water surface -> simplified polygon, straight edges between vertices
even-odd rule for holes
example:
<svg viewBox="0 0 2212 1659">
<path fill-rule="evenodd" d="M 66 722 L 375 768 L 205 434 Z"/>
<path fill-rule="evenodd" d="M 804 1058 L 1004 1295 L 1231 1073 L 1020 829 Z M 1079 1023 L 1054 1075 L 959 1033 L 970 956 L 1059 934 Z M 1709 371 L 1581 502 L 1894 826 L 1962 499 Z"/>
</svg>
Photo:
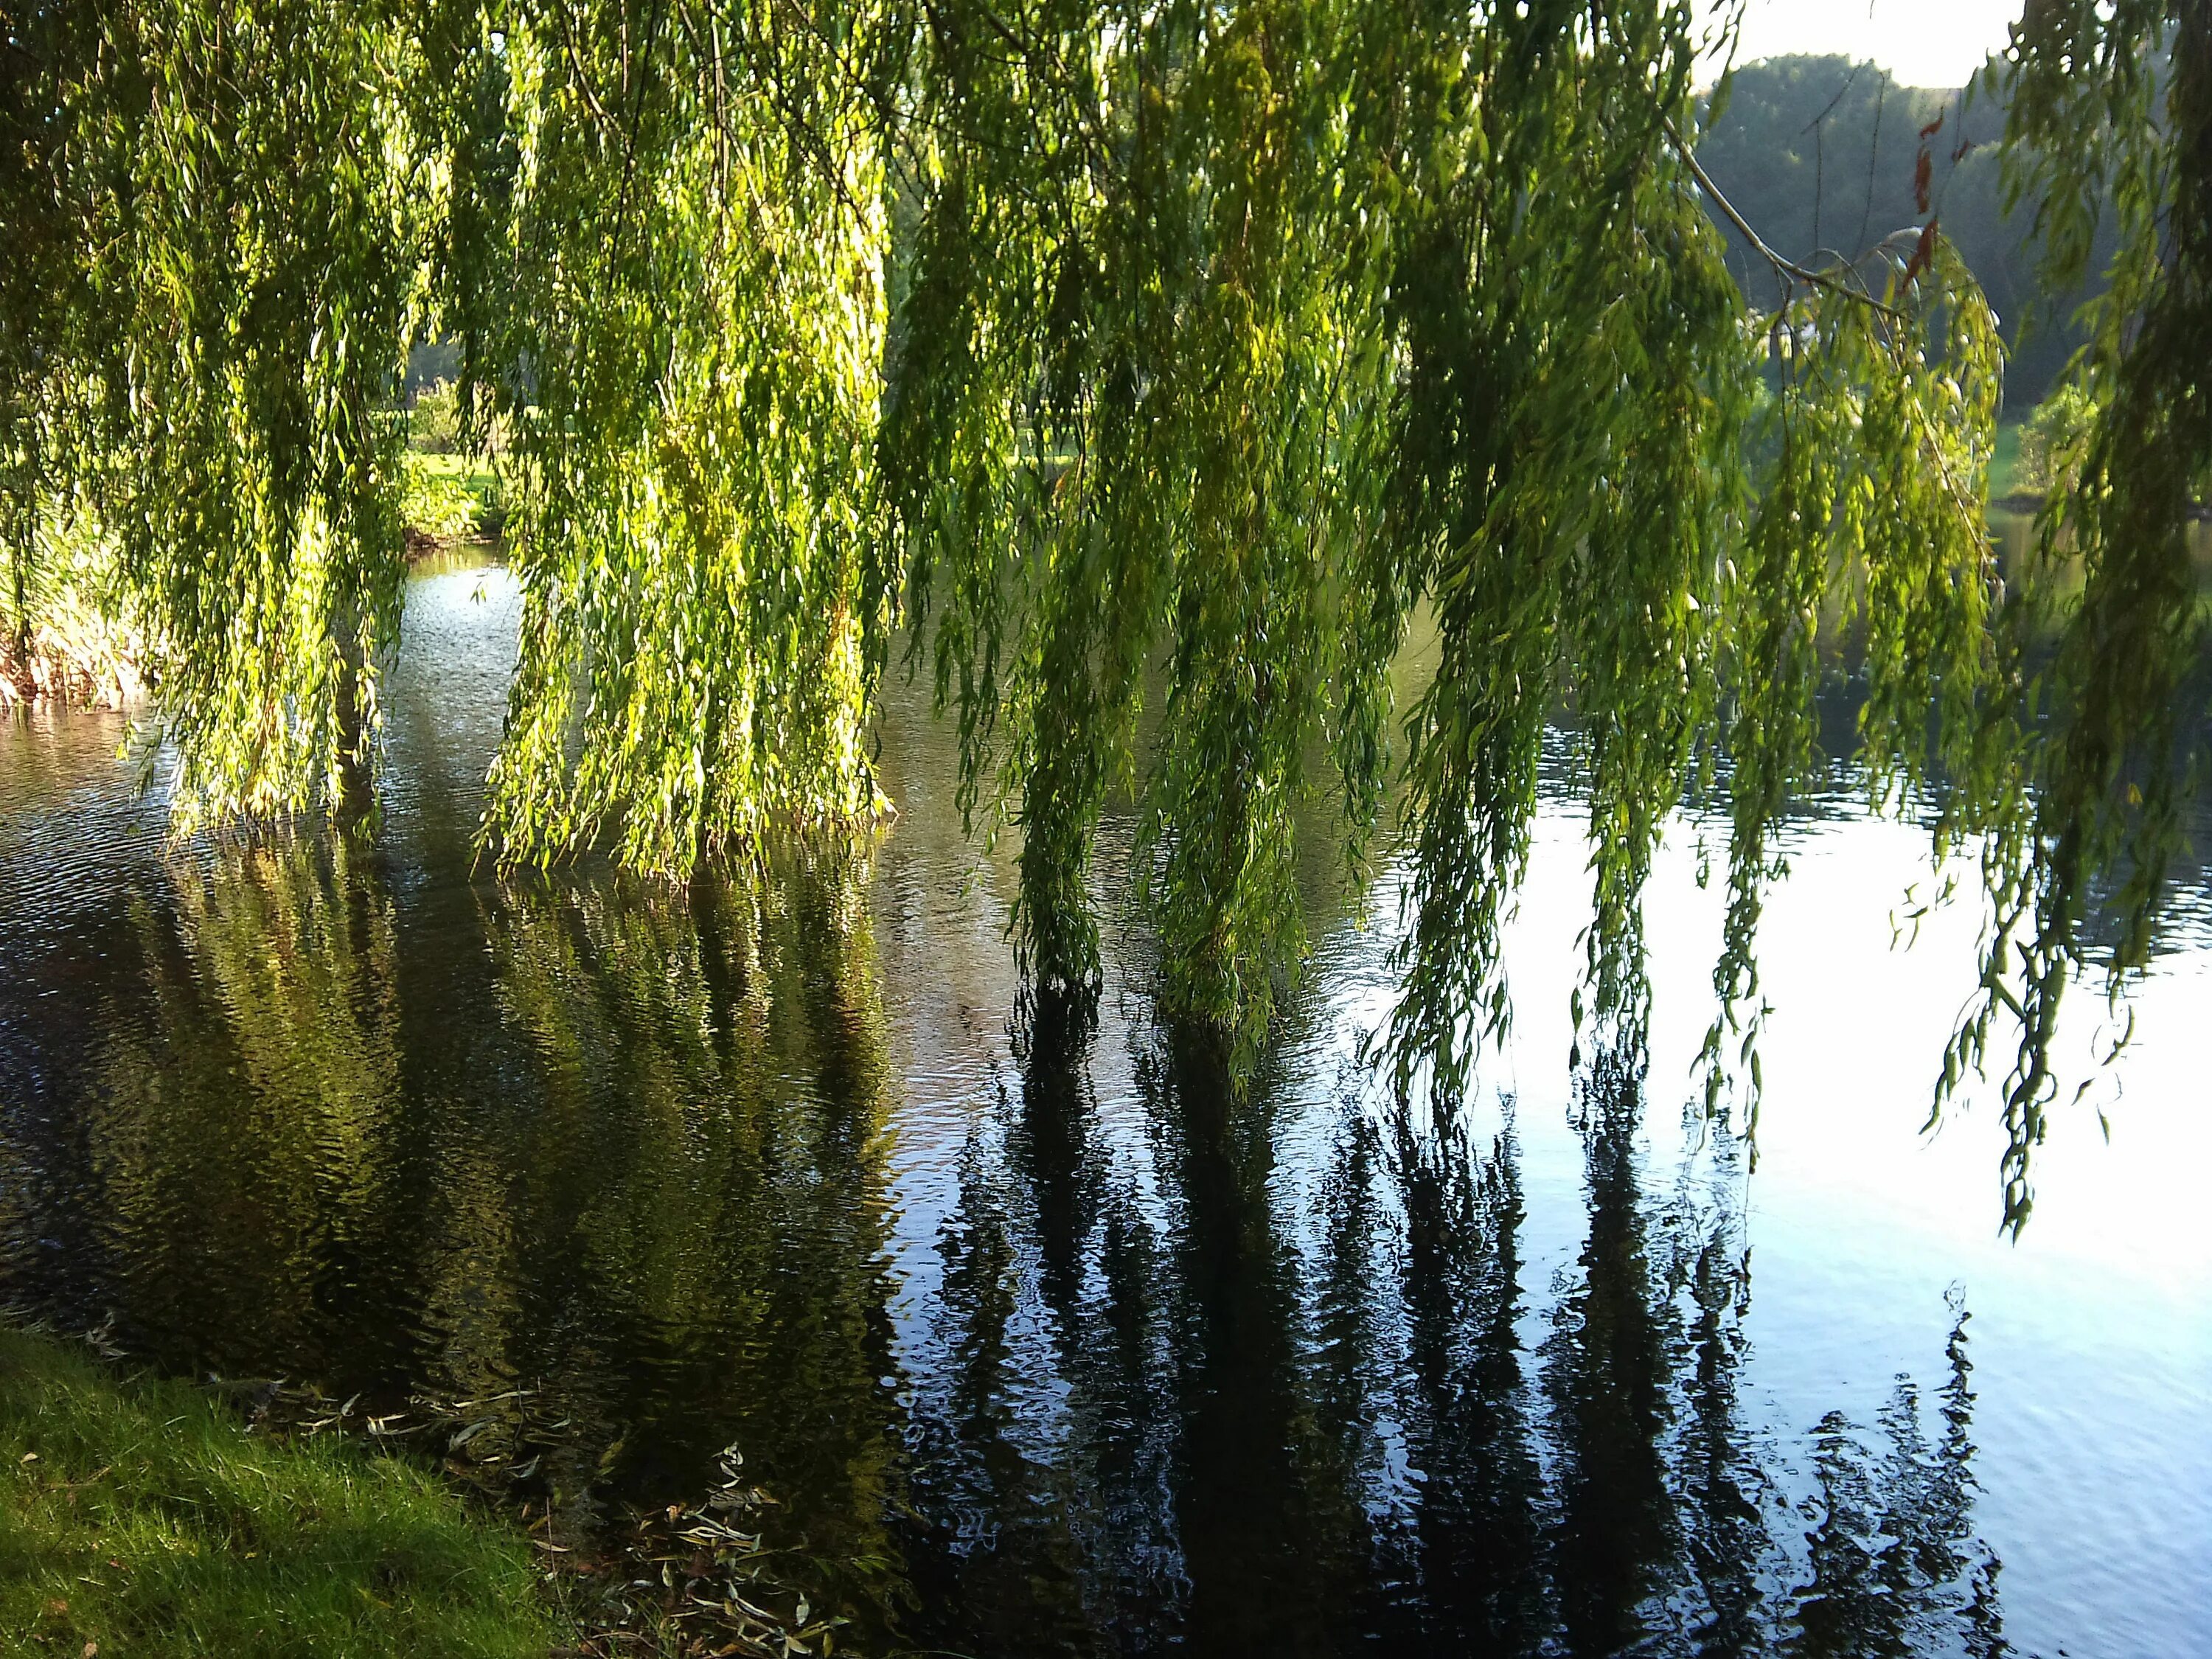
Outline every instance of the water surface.
<svg viewBox="0 0 2212 1659">
<path fill-rule="evenodd" d="M 512 651 L 515 593 L 502 572 L 458 570 L 412 585 L 380 839 L 163 848 L 158 803 L 134 800 L 108 719 L 51 715 L 0 728 L 0 1296 L 182 1371 L 298 1378 L 380 1402 L 527 1391 L 536 1488 L 577 1528 L 700 1494 L 730 1445 L 764 1490 L 780 1572 L 852 1619 L 858 1645 L 988 1654 L 1682 1653 L 2184 1655 L 2212 1622 L 2212 1248 L 2198 1188 L 2212 1155 L 2197 1045 L 2212 969 L 2202 895 L 2184 908 L 2140 1002 L 2137 1043 L 2052 1129 L 2027 1239 L 1997 1239 L 1999 1128 L 1986 1100 L 1922 1135 L 1934 1065 L 1972 977 L 1973 907 L 1939 911 L 1902 951 L 1892 921 L 1929 880 L 1917 831 L 1865 820 L 1841 794 L 1808 811 L 1765 928 L 1768 1095 L 1756 1147 L 1691 1109 L 1720 909 L 1694 879 L 1696 825 L 1679 825 L 1650 897 L 1657 1015 L 1649 1056 L 1571 1053 L 1567 1008 L 1588 896 L 1574 801 L 1549 799 L 1509 955 L 1519 1021 L 1444 1143 L 1388 1112 L 1356 1050 L 1388 1005 L 1395 887 L 1313 892 L 1317 958 L 1256 1077 L 1237 1087 L 1221 1058 L 1152 1018 L 1141 927 L 1118 926 L 1097 1008 L 1024 1005 L 1004 937 L 1012 866 L 958 834 L 949 737 L 895 695 L 884 758 L 901 819 L 865 856 L 788 850 L 757 881 L 665 890 L 592 870 L 503 884 L 473 868 L 469 845 Z M 1127 826 L 1110 826 L 1099 881 L 1113 906 Z M 2067 1041 L 2087 1056 L 2101 1010 L 2085 997 Z"/>
</svg>

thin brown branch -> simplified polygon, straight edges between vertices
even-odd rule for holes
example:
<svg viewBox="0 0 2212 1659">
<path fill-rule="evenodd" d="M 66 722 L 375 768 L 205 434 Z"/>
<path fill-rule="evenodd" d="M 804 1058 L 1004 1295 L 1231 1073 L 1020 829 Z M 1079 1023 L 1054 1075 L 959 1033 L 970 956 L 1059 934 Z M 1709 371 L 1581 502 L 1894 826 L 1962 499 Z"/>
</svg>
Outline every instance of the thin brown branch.
<svg viewBox="0 0 2212 1659">
<path fill-rule="evenodd" d="M 1670 117 L 1663 121 L 1667 136 L 1698 185 L 1733 227 L 1775 270 L 1796 283 L 1821 289 L 1853 299 L 1881 314 L 1899 323 L 1907 320 L 1905 313 L 1859 288 L 1788 258 L 1765 241 L 1706 173 Z"/>
<path fill-rule="evenodd" d="M 560 24 L 563 46 L 578 88 L 586 106 L 595 118 L 603 127 L 611 126 L 612 123 L 592 88 L 572 32 L 567 5 L 556 5 L 555 10 Z"/>
</svg>

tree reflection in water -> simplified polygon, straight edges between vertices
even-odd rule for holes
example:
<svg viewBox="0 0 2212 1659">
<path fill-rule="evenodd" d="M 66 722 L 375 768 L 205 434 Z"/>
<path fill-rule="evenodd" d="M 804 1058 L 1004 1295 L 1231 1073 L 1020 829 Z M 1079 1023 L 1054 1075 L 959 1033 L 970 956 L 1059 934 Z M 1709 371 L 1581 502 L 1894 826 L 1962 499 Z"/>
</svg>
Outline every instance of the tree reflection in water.
<svg viewBox="0 0 2212 1659">
<path fill-rule="evenodd" d="M 1899 1656 L 1961 1649 L 1975 1659 L 2007 1653 L 1996 1597 L 1997 1560 L 1972 1531 L 1972 1395 L 1963 1300 L 1954 1296 L 1954 1322 L 1947 1347 L 1948 1375 L 1940 1391 L 1942 1431 L 1932 1445 L 1923 1432 L 1919 1391 L 1910 1377 L 1900 1376 L 1879 1419 L 1879 1437 L 1869 1437 L 1838 1412 L 1823 1418 L 1815 1438 L 1821 1519 L 1811 1539 L 1811 1575 L 1794 1597 L 1792 1653 L 1810 1656 Z"/>
<path fill-rule="evenodd" d="M 1735 1141 L 1718 1135 L 1659 1202 L 1643 1191 L 1643 1070 L 1632 1055 L 1602 1054 L 1583 1073 L 1578 1103 L 1589 1224 L 1583 1249 L 1548 1297 L 1525 1286 L 1517 1147 L 1510 1124 L 1482 1148 L 1462 1127 L 1418 1131 L 1407 1116 L 1349 1109 L 1310 1204 L 1279 1179 L 1274 1079 L 1238 1093 L 1206 1045 L 1171 1031 L 1143 1036 L 1137 1073 L 1152 1133 L 1143 1147 L 1108 1145 L 1090 1082 L 1095 1034 L 1086 1010 L 1047 1000 L 1017 1022 L 1019 1093 L 972 1133 L 960 1165 L 958 1203 L 939 1242 L 945 1267 L 915 1429 L 915 1565 L 924 1589 L 910 1634 L 973 1651 L 1336 1653 L 1375 1644 L 1414 1653 L 2002 1653 L 1993 1557 L 1972 1538 L 1965 1311 L 1958 1310 L 1935 1441 L 1909 1381 L 1868 1429 L 1833 1414 L 1820 1426 L 1808 1471 L 1790 1467 L 1739 1405 L 1750 1290 Z M 1140 1166 L 1162 1193 L 1152 1220 L 1120 1162 Z M 1532 1347 L 1523 1332 L 1533 1306 L 1549 1329 Z"/>
<path fill-rule="evenodd" d="M 890 1536 L 902 1454 L 887 1307 L 889 1080 L 862 870 L 841 855 L 793 853 L 761 878 L 665 893 L 618 884 L 441 887 L 404 894 L 341 847 L 303 841 L 169 866 L 170 900 L 106 920 L 81 949 L 107 963 L 94 1038 L 80 1056 L 54 1052 L 7 1104 L 0 1158 L 36 1177 L 37 1211 L 8 1221 L 9 1293 L 64 1322 L 112 1322 L 123 1343 L 184 1371 L 301 1377 L 381 1409 L 403 1409 L 412 1391 L 474 1399 L 526 1389 L 517 1453 L 542 1451 L 533 1483 L 585 1534 L 628 1505 L 702 1492 L 721 1447 L 739 1445 L 748 1474 L 781 1497 L 771 1524 L 818 1592 L 882 1618 L 898 1586 Z M 39 1239 L 76 1240 L 57 1262 Z"/>
<path fill-rule="evenodd" d="M 668 893 L 582 878 L 553 886 L 403 883 L 343 847 L 302 840 L 168 867 L 167 892 L 88 917 L 40 959 L 80 989 L 68 1004 L 0 987 L 9 1043 L 0 1106 L 0 1261 L 13 1299 L 117 1336 L 179 1370 L 300 1376 L 376 1400 L 532 1390 L 514 1445 L 574 1529 L 699 1493 L 726 1444 L 776 1498 L 769 1538 L 803 1589 L 852 1614 L 857 1644 L 996 1653 L 2002 1653 L 1993 1556 L 1975 1539 L 1966 1315 L 1956 1309 L 1948 1376 L 1928 1399 L 1905 1378 L 1873 1424 L 1750 1422 L 1741 1395 L 1751 1291 L 1734 1139 L 1717 1133 L 1655 1194 L 1642 1065 L 1632 1051 L 1601 1054 L 1579 1073 L 1584 1242 L 1553 1284 L 1533 1283 L 1513 1112 L 1483 1137 L 1374 1107 L 1352 1077 L 1332 1131 L 1313 1139 L 1310 1065 L 1290 1041 L 1241 1085 L 1206 1041 L 1041 994 L 1015 1014 L 1004 1094 L 973 1103 L 936 1225 L 909 1229 L 899 1209 L 901 1106 L 861 864 L 794 852 L 749 879 Z M 1133 1108 L 1103 1109 L 1095 1084 L 1107 1042 L 1134 1054 Z"/>
</svg>

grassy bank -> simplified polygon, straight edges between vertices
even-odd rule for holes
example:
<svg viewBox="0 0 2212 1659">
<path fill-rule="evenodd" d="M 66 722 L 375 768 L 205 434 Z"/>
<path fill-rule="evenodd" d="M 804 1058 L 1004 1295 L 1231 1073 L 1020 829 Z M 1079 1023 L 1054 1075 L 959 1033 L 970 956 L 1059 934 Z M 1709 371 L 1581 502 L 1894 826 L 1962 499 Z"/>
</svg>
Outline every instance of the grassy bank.
<svg viewBox="0 0 2212 1659">
<path fill-rule="evenodd" d="M 118 1377 L 71 1346 L 0 1326 L 0 1652 L 157 1658 L 167 1656 L 315 1656 L 342 1659 L 546 1656 L 560 1639 L 523 1535 L 473 1516 L 428 1474 L 331 1439 L 282 1442 L 249 1434 L 221 1406 L 189 1384 Z"/>
</svg>

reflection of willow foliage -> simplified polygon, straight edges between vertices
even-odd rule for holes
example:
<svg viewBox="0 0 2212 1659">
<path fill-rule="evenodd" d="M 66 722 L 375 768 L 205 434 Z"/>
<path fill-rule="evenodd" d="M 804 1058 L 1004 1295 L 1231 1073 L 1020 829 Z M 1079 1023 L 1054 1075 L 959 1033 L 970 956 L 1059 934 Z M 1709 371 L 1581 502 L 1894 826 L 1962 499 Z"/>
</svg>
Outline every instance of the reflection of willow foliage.
<svg viewBox="0 0 2212 1659">
<path fill-rule="evenodd" d="M 877 805 L 862 730 L 902 614 L 961 727 L 965 807 L 1022 833 L 1019 943 L 1045 983 L 1096 975 L 1089 853 L 1110 791 L 1139 797 L 1170 1000 L 1207 1020 L 1252 1029 L 1301 940 L 1293 864 L 1301 810 L 1333 797 L 1358 854 L 1394 775 L 1386 666 L 1417 611 L 1437 627 L 1437 671 L 1408 714 L 1402 769 L 1414 855 L 1399 1052 L 1462 1085 L 1474 1033 L 1506 1018 L 1497 940 L 1526 854 L 1542 732 L 1567 711 L 1592 809 L 1594 1012 L 1634 1030 L 1644 1019 L 1638 899 L 1661 825 L 1689 789 L 1723 785 L 1734 811 L 1724 999 L 1756 1030 L 1753 939 L 1778 818 L 1813 758 L 1820 620 L 1848 611 L 1865 644 L 1863 746 L 1882 803 L 1942 783 L 1942 846 L 1984 833 L 1996 892 L 1988 1006 L 2022 1015 L 2007 1212 L 2023 1218 L 2058 988 L 2078 960 L 2083 903 L 2118 872 L 2141 958 L 2175 817 L 2178 678 L 2190 631 L 2179 526 L 2208 461 L 2202 386 L 2212 48 L 2200 13 L 2173 4 L 2037 3 L 2009 70 L 2015 159 L 2064 276 L 2077 275 L 2102 185 L 2123 205 L 2121 260 L 2084 374 L 2102 411 L 2075 495 L 2051 520 L 2088 563 L 2087 596 L 2049 681 L 2011 647 L 1980 515 L 1999 362 L 1989 308 L 1935 228 L 1738 294 L 1694 162 L 1696 36 L 1687 3 L 1395 0 L 163 0 L 127 9 L 33 5 L 10 18 L 0 155 L 0 473 L 17 570 L 40 517 L 88 501 L 115 542 L 123 597 L 162 641 L 161 692 L 192 807 L 276 811 L 331 795 L 374 730 L 380 657 L 396 628 L 398 386 L 406 345 L 426 328 L 456 343 L 465 430 L 512 429 L 524 639 L 487 829 L 511 859 L 549 860 L 605 840 L 635 866 L 678 871 L 785 817 L 852 819 Z M 1983 1057 L 1986 1013 L 1952 1057 Z"/>
<path fill-rule="evenodd" d="M 1312 1122 L 1269 1079 L 1240 1103 L 1218 1045 L 1174 1036 L 1141 1048 L 1137 1074 L 1151 1130 L 1120 1138 L 1104 1130 L 1087 1092 L 1085 1036 L 1044 998 L 1023 1036 L 1019 1088 L 975 1127 L 939 1237 L 944 1270 L 912 1352 L 915 1614 L 911 1644 L 975 1651 L 1382 1651 L 1686 1655 L 2003 1653 L 1993 1555 L 1975 1535 L 1972 1387 L 1962 1310 L 1952 1330 L 1948 1379 L 1929 1399 L 1904 1380 L 1875 1423 L 1826 1417 L 1798 1455 L 1753 1407 L 1741 1146 L 1698 1129 L 1671 1191 L 1646 1189 L 1643 1076 L 1613 1050 L 1586 1068 L 1578 1097 L 1589 1231 L 1544 1294 L 1528 1291 L 1520 1153 L 1511 1128 L 1485 1146 L 1463 1119 L 1433 1135 L 1410 1105 L 1348 1115 L 1314 1187 L 1285 1179 L 1286 1133 L 1304 1139 Z"/>
<path fill-rule="evenodd" d="M 324 1362 L 331 1334 L 321 1321 L 319 1255 L 367 1248 L 394 1192 L 392 1159 L 399 1144 L 387 1107 L 404 1070 L 399 1021 L 399 940 L 394 909 L 364 873 L 369 860 L 342 841 L 288 838 L 222 856 L 205 867 L 179 860 L 172 867 L 174 908 L 137 905 L 121 956 L 142 963 L 147 996 L 143 1018 L 116 1017 L 104 1026 L 92 1088 L 104 1105 L 82 1127 L 102 1210 L 112 1218 L 121 1261 L 143 1252 L 160 1291 L 135 1296 L 126 1319 L 137 1340 L 172 1363 L 203 1330 L 215 1334 L 211 1347 L 191 1358 L 230 1369 L 255 1364 L 270 1346 L 297 1345 L 293 1364 Z"/>
<path fill-rule="evenodd" d="M 1839 1412 L 1831 1412 L 1818 1425 L 1814 1445 L 1823 1516 L 1809 1538 L 1810 1576 L 1793 1596 L 1794 1639 L 1781 1650 L 1790 1655 L 1847 1653 L 1904 1655 L 1949 1650 L 1992 1656 L 2014 1651 L 2003 1638 L 1997 1589 L 1999 1562 L 1972 1531 L 1974 1445 L 1970 1436 L 1974 1403 L 1963 1306 L 1954 1300 L 1954 1320 L 1946 1347 L 1948 1376 L 1937 1393 L 1944 1429 L 1932 1444 L 1923 1428 L 1920 1390 L 1901 1376 L 1878 1419 L 1885 1446 L 1879 1459 L 1869 1452 L 1866 1433 Z"/>
<path fill-rule="evenodd" d="M 21 1239 L 96 1238 L 87 1267 L 124 1342 L 188 1370 L 296 1377 L 418 1421 L 409 1393 L 483 1402 L 468 1446 L 487 1486 L 556 1513 L 566 1542 L 604 1546 L 620 1535 L 624 1503 L 690 1498 L 721 1447 L 741 1444 L 747 1474 L 780 1498 L 767 1518 L 775 1581 L 857 1605 L 895 1593 L 900 1478 L 885 1302 L 887 1038 L 860 860 L 842 841 L 677 896 L 623 882 L 554 889 L 523 882 L 424 911 L 344 838 L 297 837 L 196 865 L 172 862 L 173 902 L 138 905 L 111 948 L 125 969 L 85 1055 L 57 1057 L 68 1085 L 26 1095 L 51 1111 L 35 1149 L 0 1124 L 8 1251 Z M 69 1304 L 86 1281 L 0 1263 L 0 1288 Z"/>
<path fill-rule="evenodd" d="M 499 1003 L 532 1048 L 530 1134 L 501 1150 L 520 1178 L 507 1199 L 542 1236 L 514 1276 L 556 1273 L 568 1305 L 533 1327 L 516 1320 L 497 1332 L 513 1364 L 530 1347 L 538 1365 L 575 1366 L 574 1350 L 596 1351 L 620 1382 L 580 1375 L 550 1378 L 552 1415 L 637 1414 L 592 1426 L 603 1443 L 555 1448 L 553 1485 L 572 1493 L 632 1473 L 604 1448 L 639 1420 L 702 1454 L 737 1439 L 749 1478 L 763 1480 L 781 1504 L 772 1529 L 800 1583 L 827 1577 L 852 1601 L 890 1595 L 898 1564 L 885 1524 L 900 1501 L 882 1320 L 888 1059 L 872 935 L 859 890 L 866 866 L 842 846 L 783 860 L 751 881 L 697 884 L 686 902 L 616 887 L 547 894 L 520 888 L 486 921 Z M 465 1281 L 453 1287 L 458 1323 L 483 1291 Z"/>
</svg>

